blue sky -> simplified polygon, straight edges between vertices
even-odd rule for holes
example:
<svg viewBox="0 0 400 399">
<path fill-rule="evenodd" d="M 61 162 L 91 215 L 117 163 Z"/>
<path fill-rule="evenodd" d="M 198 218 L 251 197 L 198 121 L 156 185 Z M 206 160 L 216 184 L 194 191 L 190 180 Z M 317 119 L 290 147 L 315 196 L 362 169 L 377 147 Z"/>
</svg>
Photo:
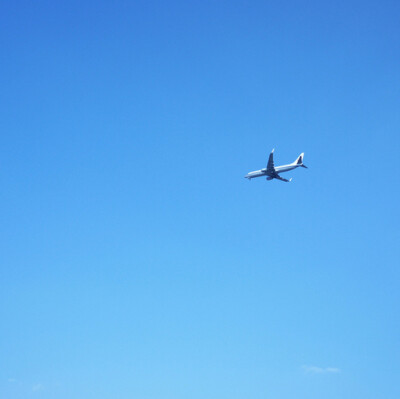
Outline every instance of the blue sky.
<svg viewBox="0 0 400 399">
<path fill-rule="evenodd" d="M 10 1 L 0 4 L 1 63 L 0 230 L 0 397 L 11 399 L 28 398 L 212 399 L 273 398 L 398 398 L 400 394 L 399 242 L 400 66 L 400 5 L 394 1 L 292 1 L 270 2 L 219 1 L 51 2 Z M 275 148 L 276 164 L 291 162 L 304 150 L 307 169 L 287 173 L 293 183 L 243 179 L 248 171 L 265 167 L 270 149 Z"/>
</svg>

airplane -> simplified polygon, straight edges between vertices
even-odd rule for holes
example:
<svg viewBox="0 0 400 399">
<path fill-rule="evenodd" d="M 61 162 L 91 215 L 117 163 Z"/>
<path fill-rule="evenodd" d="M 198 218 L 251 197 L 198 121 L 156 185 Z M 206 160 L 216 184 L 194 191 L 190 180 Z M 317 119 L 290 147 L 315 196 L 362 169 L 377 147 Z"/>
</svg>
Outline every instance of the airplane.
<svg viewBox="0 0 400 399">
<path fill-rule="evenodd" d="M 274 148 L 269 156 L 267 167 L 256 171 L 250 172 L 244 177 L 250 180 L 253 178 L 265 176 L 267 180 L 277 179 L 286 182 L 290 182 L 293 178 L 287 179 L 282 178 L 279 174 L 285 172 L 292 170 L 298 167 L 308 168 L 303 163 L 304 153 L 301 153 L 297 159 L 293 163 L 286 165 L 279 166 L 275 167 L 273 158 Z"/>
</svg>

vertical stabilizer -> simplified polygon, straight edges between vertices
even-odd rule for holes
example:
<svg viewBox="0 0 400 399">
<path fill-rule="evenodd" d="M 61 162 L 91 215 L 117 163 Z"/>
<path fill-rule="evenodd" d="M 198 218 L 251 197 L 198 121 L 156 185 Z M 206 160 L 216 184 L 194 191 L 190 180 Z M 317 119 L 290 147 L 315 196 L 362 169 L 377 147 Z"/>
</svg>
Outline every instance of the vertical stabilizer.
<svg viewBox="0 0 400 399">
<path fill-rule="evenodd" d="M 298 165 L 301 165 L 303 162 L 304 153 L 301 153 L 294 163 Z"/>
<path fill-rule="evenodd" d="M 303 166 L 301 167 L 307 168 L 303 163 L 304 153 L 301 153 L 294 163 L 296 165 Z"/>
</svg>

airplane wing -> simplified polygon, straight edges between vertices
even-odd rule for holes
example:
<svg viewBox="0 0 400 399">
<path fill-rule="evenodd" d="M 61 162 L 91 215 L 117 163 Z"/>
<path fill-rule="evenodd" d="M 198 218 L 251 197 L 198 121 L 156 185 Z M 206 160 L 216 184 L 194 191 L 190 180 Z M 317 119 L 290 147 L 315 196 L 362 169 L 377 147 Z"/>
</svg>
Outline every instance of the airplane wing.
<svg viewBox="0 0 400 399">
<path fill-rule="evenodd" d="M 270 172 L 275 171 L 274 166 L 274 162 L 273 157 L 274 149 L 273 149 L 270 154 L 269 157 L 267 167 L 267 171 Z"/>
<path fill-rule="evenodd" d="M 292 179 L 293 178 L 288 179 L 290 180 L 283 178 L 277 174 L 275 174 L 273 178 L 286 182 L 290 182 Z"/>
</svg>

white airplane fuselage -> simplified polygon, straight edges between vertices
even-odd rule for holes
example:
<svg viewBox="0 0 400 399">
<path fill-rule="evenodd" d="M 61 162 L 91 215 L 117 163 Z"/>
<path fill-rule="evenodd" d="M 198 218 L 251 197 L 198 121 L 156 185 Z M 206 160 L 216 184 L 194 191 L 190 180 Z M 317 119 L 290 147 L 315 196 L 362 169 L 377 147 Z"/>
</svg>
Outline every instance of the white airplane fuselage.
<svg viewBox="0 0 400 399">
<path fill-rule="evenodd" d="M 269 175 L 266 168 L 255 171 L 251 172 L 250 172 L 244 177 L 250 179 L 254 178 L 264 176 L 268 177 Z M 291 163 L 293 164 L 284 165 L 276 167 L 275 168 L 276 173 L 280 174 L 281 173 L 289 171 L 301 166 L 300 164 L 295 164 Z"/>
</svg>

